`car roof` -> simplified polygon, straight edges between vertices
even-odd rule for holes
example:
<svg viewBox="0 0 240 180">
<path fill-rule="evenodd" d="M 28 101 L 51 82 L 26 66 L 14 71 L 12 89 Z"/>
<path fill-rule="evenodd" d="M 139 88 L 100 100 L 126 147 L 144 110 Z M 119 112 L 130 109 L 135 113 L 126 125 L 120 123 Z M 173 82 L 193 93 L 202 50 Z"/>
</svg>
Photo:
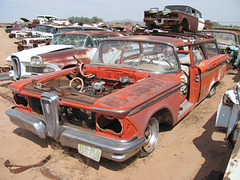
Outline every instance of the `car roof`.
<svg viewBox="0 0 240 180">
<path fill-rule="evenodd" d="M 61 26 L 57 25 L 45 24 L 38 24 L 38 26 L 45 26 L 57 28 L 83 28 L 80 26 Z"/>
<path fill-rule="evenodd" d="M 191 35 L 185 34 L 187 35 L 176 35 L 178 34 L 173 35 L 169 34 L 169 35 L 164 34 L 162 35 L 158 34 L 160 35 L 135 35 L 127 36 L 113 37 L 103 40 L 104 41 L 149 41 L 159 43 L 164 43 L 171 44 L 177 47 L 195 44 L 199 43 L 210 42 L 216 41 L 216 39 L 214 37 L 210 36 L 202 36 L 197 34 Z"/>
<path fill-rule="evenodd" d="M 117 32 L 105 31 L 98 31 L 94 30 L 96 31 L 73 31 L 65 32 L 57 33 L 57 35 L 60 34 L 81 34 L 96 35 L 116 35 L 120 36 L 121 34 Z"/>
<path fill-rule="evenodd" d="M 220 28 L 216 29 L 206 29 L 201 31 L 204 32 L 225 32 L 229 33 L 240 34 L 240 30 L 234 29 L 229 29 Z"/>
<path fill-rule="evenodd" d="M 160 42 L 169 43 L 175 46 L 180 46 L 184 44 L 184 41 L 183 40 L 171 37 L 159 36 L 140 35 L 132 35 L 134 36 L 129 36 L 115 37 L 107 39 L 104 41 L 113 40 L 119 40 L 136 41 L 147 41 Z"/>
<path fill-rule="evenodd" d="M 199 11 L 197 9 L 187 5 L 167 5 L 164 7 L 176 7 L 174 6 L 183 7 L 189 7 L 193 9 Z"/>
</svg>

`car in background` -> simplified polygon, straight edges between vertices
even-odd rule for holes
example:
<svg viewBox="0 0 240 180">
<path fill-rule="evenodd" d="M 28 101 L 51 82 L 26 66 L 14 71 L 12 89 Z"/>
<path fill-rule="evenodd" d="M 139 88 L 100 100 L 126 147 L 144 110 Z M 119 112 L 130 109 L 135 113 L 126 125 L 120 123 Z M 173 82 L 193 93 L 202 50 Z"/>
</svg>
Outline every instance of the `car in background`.
<svg viewBox="0 0 240 180">
<path fill-rule="evenodd" d="M 9 73 L 9 77 L 13 75 L 13 79 L 17 80 L 46 73 L 51 72 L 57 71 L 70 66 L 75 66 L 77 61 L 73 58 L 80 58 L 86 63 L 90 63 L 91 59 L 93 56 L 101 40 L 111 37 L 120 36 L 122 35 L 116 32 L 98 31 L 74 31 L 72 32 L 66 32 L 55 34 L 50 44 L 50 45 L 34 48 L 14 53 L 7 57 L 8 64 L 12 65 L 13 69 L 13 73 Z M 0 78 L 1 80 L 6 79 L 6 74 L 0 74 Z"/>
<path fill-rule="evenodd" d="M 137 154 L 144 157 L 152 153 L 156 146 L 159 134 L 159 124 L 167 124 L 173 127 L 190 112 L 203 100 L 208 96 L 213 95 L 217 83 L 225 76 L 227 55 L 219 54 L 215 38 L 210 37 L 204 39 L 202 35 L 195 36 L 197 40 L 193 41 L 192 37 L 174 36 L 176 37 L 145 35 L 137 36 L 125 36 L 109 38 L 102 41 L 90 64 L 81 63 L 86 60 L 84 56 L 78 57 L 77 66 L 46 74 L 17 81 L 9 85 L 13 95 L 16 105 L 5 112 L 13 123 L 36 134 L 43 139 L 48 136 L 58 141 L 64 146 L 76 148 L 80 154 L 97 161 L 102 157 L 120 162 L 124 161 Z M 41 64 L 40 58 L 33 58 L 31 64 Z"/>
<path fill-rule="evenodd" d="M 16 50 L 20 51 L 28 49 L 42 46 L 47 45 L 51 42 L 53 35 L 57 33 L 75 31 L 105 31 L 101 28 L 92 27 L 78 26 L 61 26 L 43 25 L 38 25 L 37 28 L 32 31 L 25 36 L 21 36 L 19 41 L 18 41 L 14 43 L 18 45 Z"/>
<path fill-rule="evenodd" d="M 229 61 L 229 66 L 232 66 L 233 68 L 237 68 L 240 62 L 240 30 L 232 29 L 209 29 L 198 32 L 201 34 L 210 35 L 216 38 L 220 52 L 220 53 L 224 54 L 227 53 L 229 54 L 229 58 L 228 63 Z"/>
<path fill-rule="evenodd" d="M 226 132 L 226 138 L 229 142 L 232 148 L 234 146 L 239 136 L 240 128 L 239 114 L 240 108 L 240 82 L 238 82 L 237 85 L 230 89 L 225 92 L 218 107 L 218 109 L 216 118 L 215 127 L 218 129 Z"/>
<path fill-rule="evenodd" d="M 240 82 L 238 82 L 234 87 L 227 90 L 224 94 L 218 107 L 216 119 L 215 126 L 218 130 L 224 131 L 226 134 L 226 139 L 233 150 L 231 155 L 229 159 L 228 165 L 225 172 L 223 180 L 224 179 L 228 179 L 235 180 L 239 179 L 239 174 L 240 166 L 239 162 L 240 158 L 240 122 L 239 116 L 240 106 Z"/>
<path fill-rule="evenodd" d="M 30 36 L 33 37 L 37 37 L 52 38 L 54 34 L 63 32 L 76 31 L 83 31 L 84 29 L 78 26 L 77 27 L 75 26 L 58 26 L 50 25 L 38 24 L 40 25 L 36 25 L 38 26 L 32 30 Z"/>
<path fill-rule="evenodd" d="M 163 11 L 159 11 L 159 8 L 152 8 L 149 10 L 144 11 L 144 20 L 145 24 L 150 30 L 158 28 L 165 29 L 172 29 L 179 32 L 185 31 L 189 31 L 196 32 L 205 29 L 211 28 L 212 25 L 209 20 L 203 20 L 201 12 L 196 9 L 189 6 L 183 5 L 169 5 L 165 7 Z"/>
</svg>

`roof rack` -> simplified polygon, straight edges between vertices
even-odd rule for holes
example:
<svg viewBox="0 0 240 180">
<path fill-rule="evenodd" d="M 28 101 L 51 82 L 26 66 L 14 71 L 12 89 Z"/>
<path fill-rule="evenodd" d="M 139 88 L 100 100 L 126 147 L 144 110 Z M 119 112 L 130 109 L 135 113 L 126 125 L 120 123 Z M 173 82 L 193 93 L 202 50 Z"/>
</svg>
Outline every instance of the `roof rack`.
<svg viewBox="0 0 240 180">
<path fill-rule="evenodd" d="M 209 39 L 213 39 L 215 37 L 207 35 L 199 34 L 188 32 L 180 33 L 168 31 L 164 31 L 160 32 L 152 31 L 154 32 L 134 32 L 133 35 L 147 35 L 160 36 L 164 36 L 176 38 L 182 39 L 190 41 L 199 40 Z"/>
</svg>

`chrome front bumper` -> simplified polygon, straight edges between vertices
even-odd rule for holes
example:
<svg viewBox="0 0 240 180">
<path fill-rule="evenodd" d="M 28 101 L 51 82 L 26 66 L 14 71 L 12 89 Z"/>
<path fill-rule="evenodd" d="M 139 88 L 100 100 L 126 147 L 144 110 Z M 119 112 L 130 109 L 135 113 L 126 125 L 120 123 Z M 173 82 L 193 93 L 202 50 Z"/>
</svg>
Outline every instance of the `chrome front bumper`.
<svg viewBox="0 0 240 180">
<path fill-rule="evenodd" d="M 92 146 L 102 148 L 102 157 L 113 160 L 119 162 L 125 161 L 134 155 L 139 152 L 145 140 L 144 137 L 137 139 L 137 137 L 134 137 L 128 140 L 118 140 L 105 137 L 94 134 L 83 130 L 77 129 L 70 125 L 64 125 L 60 127 L 60 136 L 56 140 L 60 142 L 64 146 L 66 146 L 77 149 L 79 143 Z M 7 109 L 6 113 L 10 118 L 11 122 L 19 126 L 20 127 L 28 130 L 39 136 L 40 138 L 45 139 L 48 134 L 47 131 L 45 120 L 41 118 L 37 117 L 25 112 L 19 110 L 14 108 Z"/>
<path fill-rule="evenodd" d="M 14 72 L 13 71 L 9 71 L 9 72 L 0 73 L 0 81 L 5 80 L 13 80 L 14 74 Z"/>
</svg>

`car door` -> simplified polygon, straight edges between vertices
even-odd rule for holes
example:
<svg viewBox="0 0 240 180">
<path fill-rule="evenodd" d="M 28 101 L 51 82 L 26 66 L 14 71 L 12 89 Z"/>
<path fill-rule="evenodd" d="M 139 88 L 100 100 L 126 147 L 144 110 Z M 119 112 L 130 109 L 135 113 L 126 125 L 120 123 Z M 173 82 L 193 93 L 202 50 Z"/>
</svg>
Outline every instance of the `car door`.
<svg viewBox="0 0 240 180">
<path fill-rule="evenodd" d="M 223 77 L 226 71 L 226 65 L 227 55 L 221 54 L 218 53 L 218 51 L 217 46 L 215 42 L 208 42 L 201 45 L 196 45 L 192 47 L 193 58 L 195 66 L 200 70 L 200 92 L 199 101 L 203 100 L 208 95 L 210 91 L 214 86 L 216 82 L 221 80 Z"/>
</svg>

